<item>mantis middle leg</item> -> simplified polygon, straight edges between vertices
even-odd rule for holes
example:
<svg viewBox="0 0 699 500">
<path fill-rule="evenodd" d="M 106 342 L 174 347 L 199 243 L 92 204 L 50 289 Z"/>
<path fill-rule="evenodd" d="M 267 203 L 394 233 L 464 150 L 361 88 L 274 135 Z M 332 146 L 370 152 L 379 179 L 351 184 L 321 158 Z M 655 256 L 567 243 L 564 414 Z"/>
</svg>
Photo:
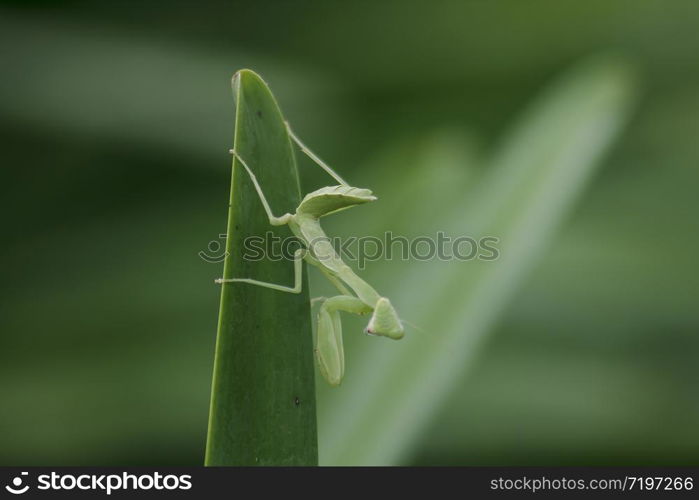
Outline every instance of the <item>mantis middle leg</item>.
<svg viewBox="0 0 699 500">
<path fill-rule="evenodd" d="M 247 278 L 237 278 L 227 279 L 219 278 L 214 281 L 219 284 L 234 282 L 241 282 L 255 285 L 280 291 L 298 294 L 302 289 L 302 279 L 303 259 L 307 252 L 305 249 L 297 249 L 294 255 L 294 286 L 291 287 Z"/>
</svg>

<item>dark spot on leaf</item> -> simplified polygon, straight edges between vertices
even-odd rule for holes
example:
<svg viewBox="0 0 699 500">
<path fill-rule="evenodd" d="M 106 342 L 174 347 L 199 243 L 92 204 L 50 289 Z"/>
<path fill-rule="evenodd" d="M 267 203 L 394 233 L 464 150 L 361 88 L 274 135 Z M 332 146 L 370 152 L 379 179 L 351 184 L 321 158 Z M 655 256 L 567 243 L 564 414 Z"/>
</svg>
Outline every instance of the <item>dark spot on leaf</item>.
<svg viewBox="0 0 699 500">
<path fill-rule="evenodd" d="M 262 117 L 262 113 L 259 109 L 257 112 L 257 116 L 260 118 Z"/>
</svg>

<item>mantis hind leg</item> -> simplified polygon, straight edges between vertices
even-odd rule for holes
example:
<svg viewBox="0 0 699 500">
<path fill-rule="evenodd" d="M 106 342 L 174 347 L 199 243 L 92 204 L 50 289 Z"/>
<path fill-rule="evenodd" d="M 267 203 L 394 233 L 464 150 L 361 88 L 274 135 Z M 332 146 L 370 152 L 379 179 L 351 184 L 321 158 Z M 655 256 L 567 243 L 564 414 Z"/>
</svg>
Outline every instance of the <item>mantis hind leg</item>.
<svg viewBox="0 0 699 500">
<path fill-rule="evenodd" d="M 289 137 L 295 142 L 304 154 L 305 154 L 313 161 L 343 186 L 348 186 L 348 183 L 328 165 L 324 162 L 304 144 L 292 130 L 288 122 L 285 122 Z"/>
<path fill-rule="evenodd" d="M 341 295 L 326 299 L 321 306 L 318 315 L 315 353 L 321 374 L 331 386 L 336 386 L 340 384 L 344 375 L 345 364 L 340 311 L 349 312 L 355 314 L 367 314 L 373 309 L 356 297 L 345 295 Z"/>
<path fill-rule="evenodd" d="M 276 226 L 287 224 L 292 214 L 285 214 L 280 217 L 274 215 L 261 187 L 255 175 L 251 169 L 239 154 L 232 148 L 229 152 L 242 164 L 249 177 L 253 184 L 271 225 Z"/>
</svg>

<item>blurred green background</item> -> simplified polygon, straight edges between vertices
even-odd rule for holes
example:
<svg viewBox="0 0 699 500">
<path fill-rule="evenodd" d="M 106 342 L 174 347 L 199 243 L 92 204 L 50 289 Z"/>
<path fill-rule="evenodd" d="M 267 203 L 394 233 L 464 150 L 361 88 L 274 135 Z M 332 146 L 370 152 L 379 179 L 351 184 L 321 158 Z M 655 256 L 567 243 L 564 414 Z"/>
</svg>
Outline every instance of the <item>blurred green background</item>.
<svg viewBox="0 0 699 500">
<path fill-rule="evenodd" d="M 197 254 L 225 231 L 234 109 L 229 80 L 236 69 L 251 67 L 267 80 L 298 134 L 352 184 L 374 189 L 380 201 L 327 220 L 328 234 L 490 233 L 501 237 L 502 258 L 494 263 L 372 262 L 363 273 L 423 330 L 409 330 L 404 343 L 389 345 L 359 334 L 363 324 L 347 318 L 347 379 L 341 388 L 330 391 L 318 380 L 321 463 L 398 464 L 699 464 L 699 299 L 698 230 L 699 3 L 687 1 L 552 1 L 161 2 L 44 1 L 2 2 L 0 9 L 0 130 L 2 141 L 3 234 L 0 299 L 0 464 L 202 464 L 220 289 L 213 284 L 223 265 L 204 262 Z M 299 157 L 304 190 L 315 189 L 328 180 Z M 312 272 L 315 296 L 327 286 Z"/>
</svg>

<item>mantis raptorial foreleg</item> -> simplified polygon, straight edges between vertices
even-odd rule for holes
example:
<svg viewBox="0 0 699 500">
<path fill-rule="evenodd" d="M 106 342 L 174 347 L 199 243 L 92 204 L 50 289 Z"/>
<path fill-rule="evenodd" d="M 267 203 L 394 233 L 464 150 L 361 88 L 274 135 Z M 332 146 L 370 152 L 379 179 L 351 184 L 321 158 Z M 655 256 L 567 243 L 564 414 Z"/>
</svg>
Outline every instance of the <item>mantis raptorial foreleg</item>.
<svg viewBox="0 0 699 500">
<path fill-rule="evenodd" d="M 341 295 L 329 298 L 322 303 L 318 315 L 315 353 L 321 373 L 326 380 L 332 385 L 339 385 L 344 375 L 344 355 L 341 320 L 339 312 L 343 311 L 361 315 L 370 313 L 372 309 L 355 296 Z"/>
<path fill-rule="evenodd" d="M 303 258 L 306 253 L 306 249 L 298 249 L 294 255 L 294 286 L 292 287 L 246 278 L 236 278 L 226 279 L 220 278 L 215 280 L 215 282 L 220 284 L 234 282 L 239 282 L 251 284 L 280 291 L 298 294 L 302 291 L 302 280 Z"/>
</svg>

